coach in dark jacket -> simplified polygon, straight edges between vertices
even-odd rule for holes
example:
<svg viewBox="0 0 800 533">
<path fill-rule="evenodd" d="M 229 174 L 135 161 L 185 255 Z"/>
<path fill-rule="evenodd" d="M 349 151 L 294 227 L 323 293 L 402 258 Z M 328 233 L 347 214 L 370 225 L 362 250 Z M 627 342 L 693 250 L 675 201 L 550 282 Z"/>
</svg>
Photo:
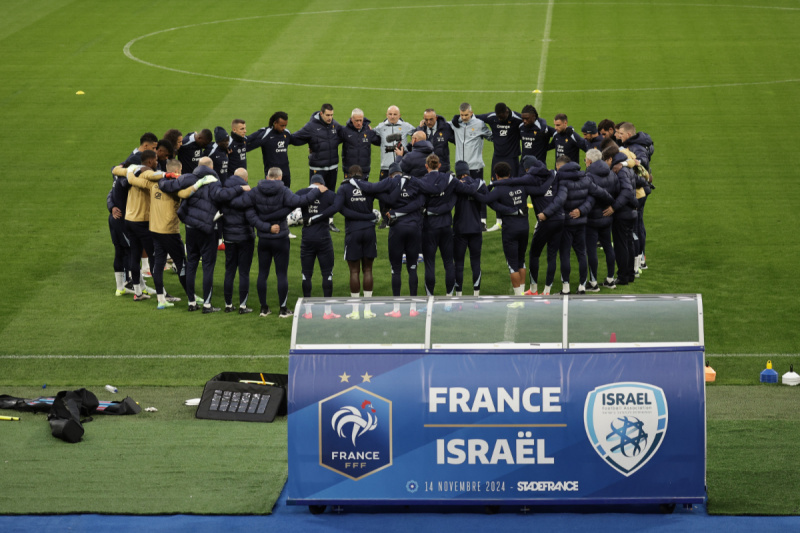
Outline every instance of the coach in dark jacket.
<svg viewBox="0 0 800 533">
<path fill-rule="evenodd" d="M 564 187 L 567 191 L 567 198 L 564 205 L 564 209 L 566 213 L 564 230 L 561 243 L 561 252 L 562 294 L 569 294 L 570 258 L 570 249 L 574 249 L 579 265 L 579 285 L 577 293 L 584 294 L 588 272 L 586 254 L 585 228 L 588 214 L 593 206 L 597 197 L 610 204 L 612 199 L 608 193 L 594 184 L 580 168 L 579 163 L 566 161 L 568 156 L 561 156 L 557 161 L 557 178 L 559 182 L 559 187 Z"/>
<path fill-rule="evenodd" d="M 303 145 L 308 144 L 310 152 L 308 157 L 310 174 L 308 179 L 315 174 L 321 174 L 328 189 L 335 190 L 337 172 L 339 161 L 338 146 L 342 141 L 339 132 L 343 127 L 333 119 L 333 106 L 329 104 L 323 104 L 321 110 L 312 114 L 311 118 L 307 124 L 292 136 L 292 145 Z"/>
<path fill-rule="evenodd" d="M 211 167 L 213 163 L 209 157 L 202 157 L 192 174 L 198 178 L 197 183 L 209 183 L 200 189 L 179 207 L 178 216 L 185 223 L 187 260 L 186 267 L 186 289 L 189 300 L 189 311 L 194 311 L 198 309 L 194 298 L 196 273 L 201 257 L 203 262 L 203 313 L 209 313 L 221 310 L 211 305 L 214 271 L 217 253 L 217 241 L 214 229 L 214 220 L 220 204 L 233 198 L 241 192 L 241 188 L 223 188 L 218 181 L 218 177 Z M 191 185 L 190 180 L 185 175 L 164 184 L 172 186 Z M 164 192 L 173 192 L 164 188 Z"/>
<path fill-rule="evenodd" d="M 268 170 L 266 179 L 260 181 L 256 187 L 247 194 L 247 204 L 246 215 L 249 222 L 256 228 L 259 238 L 258 248 L 259 266 L 259 273 L 257 281 L 257 289 L 261 307 L 261 316 L 269 315 L 270 311 L 266 301 L 267 280 L 271 264 L 274 259 L 278 285 L 278 293 L 281 319 L 289 317 L 293 314 L 288 308 L 288 280 L 287 276 L 289 261 L 290 243 L 288 225 L 286 217 L 294 208 L 306 206 L 317 198 L 321 192 L 327 190 L 324 186 L 314 185 L 318 190 L 303 196 L 296 195 L 281 182 L 282 176 L 280 168 L 274 167 Z"/>
<path fill-rule="evenodd" d="M 339 132 L 342 142 L 342 162 L 344 171 L 354 165 L 361 166 L 364 181 L 368 180 L 371 167 L 371 153 L 373 144 L 380 145 L 380 138 L 369 126 L 370 122 L 359 109 L 355 109 L 347 123 Z"/>
<path fill-rule="evenodd" d="M 601 289 L 597 279 L 598 267 L 597 242 L 601 243 L 606 257 L 607 276 L 603 286 L 607 288 L 615 288 L 614 279 L 614 272 L 616 256 L 612 245 L 611 230 L 613 219 L 604 215 L 604 212 L 611 204 L 606 201 L 598 201 L 589 212 L 586 227 L 587 257 L 590 278 L 585 290 L 592 292 L 597 292 Z M 611 171 L 609 165 L 604 161 L 598 160 L 591 163 L 587 169 L 586 174 L 593 183 L 600 187 L 613 196 L 619 189 L 617 181 L 617 175 Z"/>
<path fill-rule="evenodd" d="M 250 190 L 247 169 L 239 167 L 228 179 L 225 183 L 224 188 L 237 190 L 238 194 L 235 198 L 220 205 L 221 219 L 225 249 L 225 275 L 223 289 L 225 304 L 225 312 L 232 312 L 233 285 L 237 271 L 239 272 L 239 314 L 246 314 L 253 311 L 246 305 L 249 294 L 250 276 L 255 241 L 253 230 L 246 217 L 245 210 L 245 197 L 243 193 Z"/>
<path fill-rule="evenodd" d="M 453 131 L 449 122 L 443 116 L 437 115 L 433 109 L 424 111 L 423 118 L 423 124 L 415 130 L 420 131 L 426 134 L 426 140 L 430 142 L 433 146 L 433 152 L 440 159 L 440 172 L 450 172 L 450 154 L 449 143 L 455 143 Z"/>
</svg>

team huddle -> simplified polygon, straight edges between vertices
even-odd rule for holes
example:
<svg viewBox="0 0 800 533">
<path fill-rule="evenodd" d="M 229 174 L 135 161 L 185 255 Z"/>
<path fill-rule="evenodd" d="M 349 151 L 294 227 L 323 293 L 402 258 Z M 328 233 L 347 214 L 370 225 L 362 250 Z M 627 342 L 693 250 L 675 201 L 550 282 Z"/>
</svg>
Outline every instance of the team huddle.
<svg viewBox="0 0 800 533">
<path fill-rule="evenodd" d="M 372 127 L 362 110 L 355 108 L 344 126 L 333 119 L 334 107 L 327 103 L 296 133 L 289 132 L 287 112 L 275 112 L 268 126 L 248 135 L 245 120 L 233 119 L 229 133 L 223 127 L 186 134 L 172 128 L 160 139 L 152 133 L 141 135 L 139 147 L 111 171 L 115 179 L 107 198 L 118 297 L 132 291 L 135 302 L 157 297 L 159 310 L 171 307 L 181 299 L 166 292 L 163 272 L 172 267 L 188 299 L 188 310 L 212 313 L 222 309 L 211 304 L 217 250 L 225 250 L 224 312 L 251 313 L 248 303 L 251 265 L 257 251 L 260 316 L 272 314 L 267 304 L 267 281 L 274 262 L 281 318 L 293 315 L 288 307 L 290 240 L 289 222 L 303 223 L 300 251 L 303 295 L 310 298 L 315 264 L 320 264 L 323 296 L 333 297 L 334 250 L 330 232 L 339 232 L 332 219 L 337 212 L 345 217 L 344 258 L 349 265 L 351 298 L 365 298 L 345 318 L 372 319 L 373 261 L 378 256 L 376 227 L 387 230 L 392 294 L 400 297 L 404 264 L 410 296 L 418 295 L 417 262 L 423 261 L 425 294 L 435 295 L 437 254 L 445 267 L 445 295 L 462 295 L 466 257 L 469 252 L 473 294 L 480 295 L 482 233 L 501 230 L 503 249 L 514 294 L 540 295 L 539 261 L 546 247 L 547 268 L 541 294 L 550 295 L 560 260 L 561 294 L 570 294 L 570 255 L 573 250 L 579 266 L 578 295 L 632 283 L 646 267 L 644 212 L 646 198 L 654 188 L 650 174 L 653 140 L 628 122 L 586 122 L 578 135 L 563 114 L 556 114 L 552 127 L 528 104 L 518 114 L 499 102 L 492 113 L 475 115 L 467 102 L 450 121 L 428 108 L 417 126 L 403 120 L 397 106 L 389 106 L 385 120 Z M 308 145 L 309 186 L 292 193 L 288 147 Z M 261 148 L 265 177 L 251 187 L 247 167 L 247 152 Z M 484 180 L 483 143 L 494 144 L 489 185 Z M 373 146 L 381 147 L 378 180 L 370 182 Z M 605 279 L 598 279 L 598 246 L 604 250 L 607 270 Z M 202 297 L 194 292 L 197 269 L 202 268 Z M 536 224 L 529 247 L 529 208 L 534 210 Z M 497 224 L 487 229 L 487 207 L 495 211 Z M 233 294 L 237 272 L 239 276 L 239 307 L 234 307 Z M 555 169 L 547 169 L 546 158 L 549 150 L 555 150 Z M 325 305 L 323 319 L 342 318 Z M 401 317 L 397 303 L 385 316 Z M 151 272 L 154 288 L 148 287 L 143 279 Z M 337 187 L 341 145 L 342 182 Z M 413 317 L 420 313 L 412 302 L 408 314 Z M 186 242 L 181 240 L 180 221 L 184 224 Z M 581 169 L 580 152 L 584 152 L 585 171 Z M 310 305 L 302 317 L 312 318 Z"/>
</svg>

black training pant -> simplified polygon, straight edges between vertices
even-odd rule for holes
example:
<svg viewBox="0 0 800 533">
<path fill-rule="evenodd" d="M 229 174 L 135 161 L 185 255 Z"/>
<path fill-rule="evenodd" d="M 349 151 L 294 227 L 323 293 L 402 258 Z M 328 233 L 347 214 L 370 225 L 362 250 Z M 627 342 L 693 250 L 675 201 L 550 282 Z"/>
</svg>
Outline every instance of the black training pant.
<svg viewBox="0 0 800 533">
<path fill-rule="evenodd" d="M 113 246 L 114 244 L 115 252 L 113 266 L 115 272 L 125 272 L 129 270 L 130 262 L 130 241 L 125 232 L 125 222 L 123 218 L 115 219 L 110 213 L 109 218 L 109 227 Z"/>
<path fill-rule="evenodd" d="M 618 270 L 618 279 L 625 282 L 633 282 L 635 278 L 634 275 L 634 251 L 633 232 L 636 221 L 636 217 L 628 219 L 621 219 L 614 217 L 612 228 L 612 232 Z"/>
<path fill-rule="evenodd" d="M 422 249 L 425 267 L 425 284 L 427 295 L 433 295 L 435 287 L 435 259 L 437 248 L 439 251 L 444 264 L 445 274 L 446 294 L 450 295 L 453 291 L 455 283 L 455 270 L 453 256 L 453 234 L 452 227 L 447 226 L 440 228 L 423 228 Z M 407 257 L 407 262 L 414 259 Z"/>
<path fill-rule="evenodd" d="M 547 267 L 545 285 L 552 286 L 555 274 L 558 255 L 560 251 L 562 237 L 564 226 L 564 221 L 561 217 L 560 219 L 550 219 L 543 221 L 539 221 L 534 231 L 529 254 L 529 274 L 531 285 L 538 285 L 539 259 L 543 250 L 547 245 Z"/>
<path fill-rule="evenodd" d="M 481 285 L 481 261 L 482 239 L 482 233 L 477 233 L 463 234 L 455 233 L 453 239 L 453 246 L 455 273 L 455 291 L 462 291 L 466 251 L 469 250 L 473 284 L 473 290 L 478 291 Z"/>
<path fill-rule="evenodd" d="M 196 275 L 200 260 L 202 257 L 203 283 L 203 304 L 210 304 L 213 290 L 213 279 L 217 253 L 217 242 L 215 233 L 206 233 L 194 227 L 186 226 L 186 243 L 187 255 L 186 278 L 186 291 L 190 302 L 194 300 L 195 292 Z"/>
<path fill-rule="evenodd" d="M 311 182 L 311 178 L 315 175 L 321 176 L 323 178 L 325 186 L 332 191 L 336 191 L 336 187 L 338 168 L 327 170 L 309 170 L 309 185 Z M 291 185 L 287 184 L 287 188 Z"/>
<path fill-rule="evenodd" d="M 225 274 L 223 288 L 223 293 L 226 306 L 232 306 L 234 280 L 238 270 L 239 276 L 239 303 L 241 307 L 246 305 L 249 293 L 250 279 L 250 272 L 254 253 L 255 243 L 255 239 L 249 239 L 242 241 L 225 241 Z"/>
<path fill-rule="evenodd" d="M 418 289 L 418 258 L 421 246 L 421 233 L 419 225 L 394 225 L 389 228 L 388 244 L 389 258 L 391 269 L 391 283 L 393 296 L 400 297 L 402 282 L 401 278 L 402 266 L 402 255 L 406 254 L 406 269 L 408 274 L 409 296 L 416 296 Z"/>
<path fill-rule="evenodd" d="M 614 273 L 616 256 L 612 245 L 611 224 L 604 227 L 594 227 L 588 224 L 585 231 L 586 239 L 585 237 L 590 280 L 596 283 L 598 272 L 598 262 L 597 243 L 600 242 L 605 253 L 608 278 L 614 278 Z"/>
<path fill-rule="evenodd" d="M 126 235 L 130 241 L 130 268 L 133 285 L 138 285 L 141 280 L 141 265 L 140 265 L 143 249 L 147 254 L 148 258 L 154 257 L 154 248 L 152 235 L 149 229 L 149 222 L 134 222 L 125 220 Z"/>
<path fill-rule="evenodd" d="M 565 223 L 561 241 L 561 266 L 562 282 L 569 282 L 571 272 L 570 257 L 570 249 L 574 250 L 578 260 L 579 268 L 579 285 L 586 285 L 588 272 L 586 252 L 585 224 L 569 225 Z"/>
<path fill-rule="evenodd" d="M 286 307 L 288 298 L 288 268 L 290 256 L 290 239 L 286 237 L 272 239 L 266 238 L 259 238 L 258 247 L 259 271 L 257 279 L 257 290 L 260 303 L 262 307 L 266 306 L 267 282 L 269 275 L 272 261 L 274 260 L 277 279 L 277 287 L 280 307 Z"/>
<path fill-rule="evenodd" d="M 180 283 L 190 300 L 194 297 L 187 291 L 186 278 L 186 273 L 184 245 L 179 234 L 168 234 L 152 233 L 154 244 L 154 258 L 151 268 L 152 275 L 157 294 L 165 294 L 163 279 L 168 255 L 172 257 L 175 266 L 178 273 Z"/>
<path fill-rule="evenodd" d="M 323 297 L 331 297 L 333 288 L 332 277 L 332 273 L 334 265 L 334 252 L 331 237 L 321 240 L 311 240 L 303 238 L 301 242 L 300 256 L 302 277 L 302 288 L 304 297 L 311 297 L 312 287 L 312 279 L 315 261 L 319 262 L 322 280 Z"/>
</svg>

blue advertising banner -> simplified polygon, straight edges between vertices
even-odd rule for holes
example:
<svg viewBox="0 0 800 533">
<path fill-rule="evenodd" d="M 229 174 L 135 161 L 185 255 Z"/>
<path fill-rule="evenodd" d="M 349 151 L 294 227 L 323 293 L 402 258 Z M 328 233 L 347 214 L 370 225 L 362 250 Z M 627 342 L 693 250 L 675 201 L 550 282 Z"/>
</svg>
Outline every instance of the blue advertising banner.
<svg viewBox="0 0 800 533">
<path fill-rule="evenodd" d="M 294 354 L 290 356 L 288 501 L 299 504 L 374 503 L 702 503 L 705 498 L 705 403 L 702 350 L 653 352 L 537 354 L 469 353 Z"/>
</svg>

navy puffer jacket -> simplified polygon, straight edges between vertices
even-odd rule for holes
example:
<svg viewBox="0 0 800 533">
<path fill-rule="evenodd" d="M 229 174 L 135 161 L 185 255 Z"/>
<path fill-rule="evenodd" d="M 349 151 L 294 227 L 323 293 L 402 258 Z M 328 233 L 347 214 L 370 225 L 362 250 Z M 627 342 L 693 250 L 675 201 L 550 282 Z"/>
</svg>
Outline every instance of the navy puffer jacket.
<svg viewBox="0 0 800 533">
<path fill-rule="evenodd" d="M 309 160 L 309 167 L 313 169 L 330 169 L 339 165 L 338 145 L 342 142 L 339 133 L 342 127 L 335 119 L 330 125 L 321 120 L 319 112 L 315 112 L 309 122 L 301 129 L 291 136 L 291 145 L 301 145 L 308 144 L 310 149 Z"/>
<path fill-rule="evenodd" d="M 320 195 L 319 188 L 303 196 L 296 195 L 280 180 L 262 179 L 257 186 L 247 193 L 243 202 L 246 206 L 246 216 L 249 223 L 256 228 L 259 238 L 274 239 L 288 237 L 289 230 L 286 218 L 288 214 L 296 208 L 306 206 Z M 271 227 L 274 223 L 280 226 L 280 232 L 276 234 L 271 233 Z"/>
<path fill-rule="evenodd" d="M 404 173 L 413 177 L 424 177 L 428 172 L 425 166 L 426 158 L 433 153 L 434 148 L 432 142 L 425 140 L 415 142 L 411 152 L 405 154 L 399 161 L 401 168 Z"/>
<path fill-rule="evenodd" d="M 557 177 L 560 187 L 564 187 L 567 191 L 567 198 L 564 204 L 565 218 L 565 225 L 569 226 L 586 224 L 588 214 L 598 199 L 610 205 L 613 199 L 605 190 L 599 187 L 581 170 L 578 163 L 571 162 L 562 166 L 557 173 Z M 569 213 L 577 208 L 580 213 L 579 217 L 573 219 Z"/>
<path fill-rule="evenodd" d="M 201 187 L 189 198 L 181 203 L 178 213 L 180 220 L 187 226 L 198 229 L 207 234 L 212 234 L 214 230 L 214 218 L 219 209 L 220 204 L 233 198 L 237 194 L 234 189 L 224 189 L 218 181 Z M 198 166 L 192 173 L 199 178 L 210 176 L 219 177 L 212 169 L 204 166 Z"/>
<path fill-rule="evenodd" d="M 597 185 L 613 196 L 619 188 L 617 181 L 617 175 L 611 171 L 607 163 L 601 160 L 591 163 L 585 174 Z M 602 200 L 595 203 L 588 215 L 587 224 L 592 227 L 603 228 L 611 225 L 612 221 L 612 217 L 603 217 L 603 210 L 611 204 Z"/>
<path fill-rule="evenodd" d="M 241 187 L 247 185 L 247 182 L 239 176 L 232 174 L 227 180 L 224 186 L 225 190 L 231 188 L 237 191 L 236 197 L 224 203 L 219 207 L 223 215 L 221 220 L 224 240 L 228 242 L 242 242 L 254 239 L 254 232 L 246 217 L 244 200 L 245 194 Z"/>
</svg>

